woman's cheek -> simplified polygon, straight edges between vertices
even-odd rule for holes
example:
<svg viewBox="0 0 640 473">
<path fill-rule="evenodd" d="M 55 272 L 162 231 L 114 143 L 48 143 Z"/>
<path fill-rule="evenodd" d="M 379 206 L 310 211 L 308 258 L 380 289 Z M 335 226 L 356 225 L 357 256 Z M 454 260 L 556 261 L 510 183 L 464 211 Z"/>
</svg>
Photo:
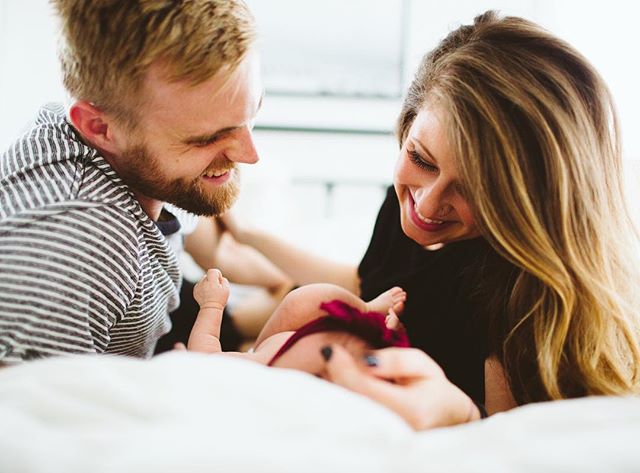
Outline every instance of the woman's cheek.
<svg viewBox="0 0 640 473">
<path fill-rule="evenodd" d="M 394 172 L 394 184 L 397 190 L 399 186 L 407 185 L 408 183 L 406 178 L 407 176 L 407 161 L 406 154 L 403 148 L 398 158 L 395 165 Z"/>
<path fill-rule="evenodd" d="M 458 207 L 458 214 L 466 227 L 468 228 L 471 235 L 474 236 L 478 236 L 480 233 L 477 227 L 475 217 L 469 205 L 464 200 Z"/>
</svg>

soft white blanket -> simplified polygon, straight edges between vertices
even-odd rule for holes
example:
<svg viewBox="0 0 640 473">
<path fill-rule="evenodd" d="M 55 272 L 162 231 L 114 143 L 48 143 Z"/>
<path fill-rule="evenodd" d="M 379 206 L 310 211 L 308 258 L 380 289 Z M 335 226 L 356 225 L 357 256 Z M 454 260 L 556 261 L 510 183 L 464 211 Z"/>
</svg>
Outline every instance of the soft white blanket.
<svg viewBox="0 0 640 473">
<path fill-rule="evenodd" d="M 585 472 L 640 471 L 640 399 L 597 398 L 532 405 L 468 425 L 415 434 L 393 413 L 367 399 L 303 373 L 266 367 L 234 358 L 171 352 L 148 361 L 96 356 L 45 360 L 0 370 L 0 472 L 259 472 L 456 472 L 460 471 L 487 472 Z"/>
</svg>

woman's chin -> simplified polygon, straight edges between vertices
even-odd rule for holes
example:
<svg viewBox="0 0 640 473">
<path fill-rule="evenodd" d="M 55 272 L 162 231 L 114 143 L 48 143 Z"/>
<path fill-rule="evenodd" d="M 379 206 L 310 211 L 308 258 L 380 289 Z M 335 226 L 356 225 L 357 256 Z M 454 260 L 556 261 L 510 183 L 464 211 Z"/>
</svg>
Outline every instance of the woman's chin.
<svg viewBox="0 0 640 473">
<path fill-rule="evenodd" d="M 471 239 L 481 236 L 479 231 L 473 226 L 460 226 L 459 222 L 454 222 L 447 224 L 447 228 L 444 228 L 440 231 L 427 231 L 419 227 L 413 223 L 410 216 L 403 213 L 401 215 L 401 226 L 404 234 L 425 249 L 432 250 L 438 249 L 447 244 L 457 241 Z"/>
<path fill-rule="evenodd" d="M 438 249 L 446 243 L 444 235 L 430 234 L 418 228 L 414 225 L 403 215 L 401 218 L 401 227 L 405 235 L 419 245 L 427 249 Z M 434 247 L 437 245 L 441 245 L 436 248 Z"/>
</svg>

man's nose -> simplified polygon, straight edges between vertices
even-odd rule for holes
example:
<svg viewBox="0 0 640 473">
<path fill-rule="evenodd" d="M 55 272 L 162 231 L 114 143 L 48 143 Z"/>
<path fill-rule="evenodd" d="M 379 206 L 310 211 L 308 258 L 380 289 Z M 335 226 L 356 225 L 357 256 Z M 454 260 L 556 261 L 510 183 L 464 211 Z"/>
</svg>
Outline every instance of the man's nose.
<svg viewBox="0 0 640 473">
<path fill-rule="evenodd" d="M 255 164 L 260 160 L 255 146 L 252 130 L 247 126 L 238 131 L 236 142 L 234 144 L 232 153 L 228 153 L 228 157 L 234 162 L 250 164 Z"/>
</svg>

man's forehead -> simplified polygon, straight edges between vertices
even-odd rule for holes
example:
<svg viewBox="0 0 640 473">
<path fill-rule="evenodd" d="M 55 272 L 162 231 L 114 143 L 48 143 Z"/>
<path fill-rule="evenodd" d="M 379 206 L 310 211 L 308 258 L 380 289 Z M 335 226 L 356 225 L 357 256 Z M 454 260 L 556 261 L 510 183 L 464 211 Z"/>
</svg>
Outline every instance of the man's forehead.
<svg viewBox="0 0 640 473">
<path fill-rule="evenodd" d="M 264 91 L 259 76 L 255 75 L 251 63 L 241 64 L 232 71 L 221 71 L 206 81 L 196 85 L 185 82 L 171 82 L 165 77 L 162 64 L 155 64 L 149 69 L 145 84 L 145 107 L 151 120 L 162 123 L 178 123 L 173 131 L 185 138 L 196 137 L 213 134 L 222 129 L 244 126 L 254 118 Z M 245 60 L 251 61 L 250 57 Z"/>
<path fill-rule="evenodd" d="M 170 102 L 173 97 L 180 101 L 193 96 L 195 100 L 205 97 L 210 100 L 229 91 L 230 88 L 237 89 L 237 79 L 247 72 L 237 68 L 232 71 L 222 69 L 212 76 L 195 84 L 187 79 L 181 80 L 171 79 L 170 67 L 165 63 L 158 61 L 150 66 L 145 75 L 142 92 L 146 98 L 157 106 Z"/>
<path fill-rule="evenodd" d="M 239 79 L 244 79 L 253 83 L 260 82 L 260 66 L 259 55 L 254 51 L 249 51 L 239 63 L 231 65 L 223 65 L 211 76 L 194 80 L 187 75 L 183 76 L 176 72 L 173 64 L 165 59 L 159 59 L 150 64 L 145 73 L 143 83 L 150 92 L 163 93 L 174 93 L 187 92 L 203 88 L 214 90 L 218 93 L 232 92 L 228 95 L 233 95 Z"/>
</svg>

